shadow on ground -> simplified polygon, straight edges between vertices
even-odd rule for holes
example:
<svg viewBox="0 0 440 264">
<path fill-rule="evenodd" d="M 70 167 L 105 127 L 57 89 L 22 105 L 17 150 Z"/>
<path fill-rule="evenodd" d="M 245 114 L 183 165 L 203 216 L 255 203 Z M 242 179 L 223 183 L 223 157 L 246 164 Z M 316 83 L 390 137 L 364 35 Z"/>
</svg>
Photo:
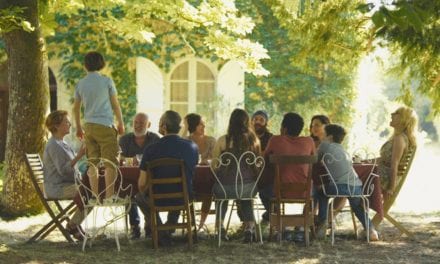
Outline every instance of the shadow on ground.
<svg viewBox="0 0 440 264">
<path fill-rule="evenodd" d="M 35 221 L 39 216 L 30 218 L 28 222 L 23 219 L 17 220 L 17 227 L 10 223 L 0 222 L 0 263 L 139 263 L 287 263 L 438 263 L 440 256 L 440 212 L 425 214 L 395 214 L 400 221 L 414 233 L 416 239 L 412 240 L 399 234 L 396 228 L 387 223 L 382 224 L 380 228 L 382 241 L 368 244 L 363 240 L 356 240 L 350 219 L 344 216 L 339 217 L 335 246 L 331 246 L 330 239 L 322 241 L 313 241 L 311 246 L 307 248 L 302 243 L 284 242 L 280 244 L 272 242 L 266 242 L 262 245 L 255 243 L 251 245 L 241 243 L 239 238 L 233 241 L 225 242 L 218 248 L 215 240 L 207 236 L 203 236 L 193 249 L 189 249 L 178 231 L 175 235 L 175 244 L 170 248 L 163 248 L 156 250 L 151 249 L 151 239 L 143 239 L 131 241 L 121 238 L 121 252 L 117 252 L 115 241 L 111 239 L 103 239 L 95 242 L 91 248 L 87 248 L 85 253 L 81 251 L 81 243 L 71 244 L 67 243 L 59 232 L 54 232 L 46 240 L 26 245 L 26 241 L 45 221 L 36 221 L 40 223 L 35 225 Z M 33 223 L 26 226 L 26 222 Z"/>
</svg>

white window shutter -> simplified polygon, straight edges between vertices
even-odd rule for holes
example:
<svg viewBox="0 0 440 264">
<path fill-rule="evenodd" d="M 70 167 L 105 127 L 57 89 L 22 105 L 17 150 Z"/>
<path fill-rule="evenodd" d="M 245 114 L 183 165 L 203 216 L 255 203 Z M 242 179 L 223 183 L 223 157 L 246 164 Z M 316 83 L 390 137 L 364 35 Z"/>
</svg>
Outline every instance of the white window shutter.
<svg viewBox="0 0 440 264">
<path fill-rule="evenodd" d="M 220 136 L 226 133 L 226 132 L 231 112 L 236 108 L 244 108 L 244 82 L 245 80 L 244 71 L 240 65 L 235 61 L 229 61 L 223 66 L 219 72 L 217 80 L 217 93 L 221 100 L 221 105 L 220 109 L 217 109 L 217 125 L 218 123 L 217 132 Z"/>
<path fill-rule="evenodd" d="M 141 57 L 137 57 L 136 62 L 136 71 L 137 93 L 137 112 L 145 112 L 149 117 L 151 124 L 150 131 L 157 133 L 158 130 L 159 120 L 164 111 L 164 77 L 160 68 L 155 65 L 155 63 L 148 59 Z"/>
</svg>

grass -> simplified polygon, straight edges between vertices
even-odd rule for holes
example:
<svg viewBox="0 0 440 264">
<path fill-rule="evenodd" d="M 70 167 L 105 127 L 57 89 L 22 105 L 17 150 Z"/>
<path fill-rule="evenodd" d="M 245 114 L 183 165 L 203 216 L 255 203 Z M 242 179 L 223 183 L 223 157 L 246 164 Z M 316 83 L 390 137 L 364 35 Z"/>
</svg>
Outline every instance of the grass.
<svg viewBox="0 0 440 264">
<path fill-rule="evenodd" d="M 262 245 L 258 244 L 242 244 L 240 240 L 235 240 L 223 243 L 219 249 L 214 239 L 205 238 L 195 245 L 193 249 L 188 249 L 183 239 L 179 236 L 175 237 L 176 244 L 172 248 L 151 249 L 151 239 L 145 239 L 129 242 L 125 239 L 121 239 L 121 252 L 117 252 L 115 243 L 113 239 L 108 239 L 96 241 L 92 248 L 88 248 L 82 253 L 80 244 L 70 244 L 66 242 L 59 232 L 54 232 L 46 239 L 37 243 L 28 244 L 24 242 L 49 218 L 45 215 L 24 218 L 20 218 L 10 222 L 0 221 L 0 263 L 108 263 L 112 264 L 131 263 L 356 263 L 438 263 L 440 259 L 440 212 L 420 214 L 398 214 L 398 219 L 415 234 L 416 240 L 412 240 L 399 234 L 395 228 L 387 223 L 381 225 L 382 241 L 368 244 L 363 240 L 355 240 L 350 220 L 347 216 L 341 216 L 336 233 L 336 241 L 335 246 L 331 246 L 330 240 L 314 241 L 310 247 L 306 248 L 301 244 L 295 244 L 291 242 L 285 242 L 281 245 L 273 242 L 266 242 Z"/>
</svg>

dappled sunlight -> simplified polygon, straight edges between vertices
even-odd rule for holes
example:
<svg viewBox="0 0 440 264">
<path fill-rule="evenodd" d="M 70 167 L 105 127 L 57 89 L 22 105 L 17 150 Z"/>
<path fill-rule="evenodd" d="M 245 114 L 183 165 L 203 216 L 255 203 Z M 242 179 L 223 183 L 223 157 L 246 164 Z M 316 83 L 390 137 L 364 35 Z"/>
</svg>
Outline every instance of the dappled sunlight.
<svg viewBox="0 0 440 264">
<path fill-rule="evenodd" d="M 6 245 L 2 244 L 0 244 L 0 253 L 5 253 L 10 250 Z"/>
<path fill-rule="evenodd" d="M 10 236 L 9 241 L 4 237 L 5 227 L 12 228 L 17 227 L 25 223 L 39 223 L 40 228 L 47 219 L 47 215 L 42 215 L 25 218 L 29 221 L 23 222 L 23 218 L 8 223 L 0 220 L 0 236 L 2 240 L 0 244 L 0 263 L 96 263 L 97 258 L 102 263 L 148 263 L 152 262 L 173 263 L 252 263 L 256 262 L 271 263 L 382 263 L 405 263 L 410 259 L 416 260 L 416 263 L 434 263 L 440 256 L 438 250 L 440 244 L 439 235 L 439 215 L 434 213 L 427 213 L 422 215 L 398 214 L 399 219 L 403 219 L 415 234 L 416 240 L 412 240 L 400 235 L 394 227 L 387 223 L 382 224 L 380 230 L 385 240 L 368 244 L 364 239 L 356 240 L 349 214 L 340 214 L 337 219 L 336 242 L 333 247 L 329 240 L 313 240 L 311 246 L 307 248 L 301 243 L 284 242 L 280 245 L 274 242 L 270 243 L 265 240 L 264 245 L 254 244 L 250 246 L 242 243 L 239 238 L 223 243 L 221 248 L 217 247 L 216 241 L 212 238 L 201 238 L 192 250 L 188 250 L 186 242 L 178 231 L 174 236 L 176 245 L 171 248 L 152 249 L 150 239 L 141 239 L 128 243 L 121 241 L 121 252 L 117 253 L 115 247 L 113 238 L 95 242 L 92 248 L 87 248 L 86 253 L 82 252 L 80 244 L 68 244 L 59 232 L 54 232 L 46 239 L 40 242 L 28 244 L 14 242 Z M 21 227 L 23 238 L 31 236 L 35 230 L 29 224 L 29 228 Z M 233 221 L 232 230 L 238 230 L 238 221 Z M 15 230 L 9 230 L 12 235 L 16 235 Z"/>
</svg>

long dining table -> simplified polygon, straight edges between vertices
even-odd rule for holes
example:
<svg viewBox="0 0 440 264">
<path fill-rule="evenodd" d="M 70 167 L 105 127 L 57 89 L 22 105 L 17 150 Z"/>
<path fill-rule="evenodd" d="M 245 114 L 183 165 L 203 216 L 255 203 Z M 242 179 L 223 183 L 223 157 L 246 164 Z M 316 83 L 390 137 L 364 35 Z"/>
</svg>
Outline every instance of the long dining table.
<svg viewBox="0 0 440 264">
<path fill-rule="evenodd" d="M 197 165 L 195 169 L 195 174 L 193 180 L 193 191 L 196 199 L 213 195 L 212 194 L 212 188 L 215 182 L 215 178 L 212 173 L 209 165 Z M 138 166 L 121 166 L 119 168 L 122 179 L 122 189 L 126 188 L 131 185 L 131 195 L 133 196 L 138 193 L 138 180 L 140 171 Z M 383 219 L 383 210 L 382 195 L 380 181 L 381 180 L 377 177 L 372 178 L 374 189 L 369 199 L 370 203 L 370 208 L 374 210 Z M 377 173 L 377 166 L 366 163 L 354 163 L 353 166 L 361 181 L 365 184 L 371 172 Z M 314 184 L 318 185 L 321 182 L 318 175 L 325 174 L 325 168 L 318 163 L 313 166 L 312 175 Z M 75 200 L 80 208 L 82 208 L 81 200 L 78 194 L 75 198 Z M 103 178 L 100 181 L 100 190 L 103 190 L 105 187 Z M 83 177 L 83 181 L 85 185 L 88 185 L 88 177 Z M 121 195 L 127 195 L 123 191 Z M 118 180 L 117 184 L 119 184 L 120 177 Z"/>
</svg>

